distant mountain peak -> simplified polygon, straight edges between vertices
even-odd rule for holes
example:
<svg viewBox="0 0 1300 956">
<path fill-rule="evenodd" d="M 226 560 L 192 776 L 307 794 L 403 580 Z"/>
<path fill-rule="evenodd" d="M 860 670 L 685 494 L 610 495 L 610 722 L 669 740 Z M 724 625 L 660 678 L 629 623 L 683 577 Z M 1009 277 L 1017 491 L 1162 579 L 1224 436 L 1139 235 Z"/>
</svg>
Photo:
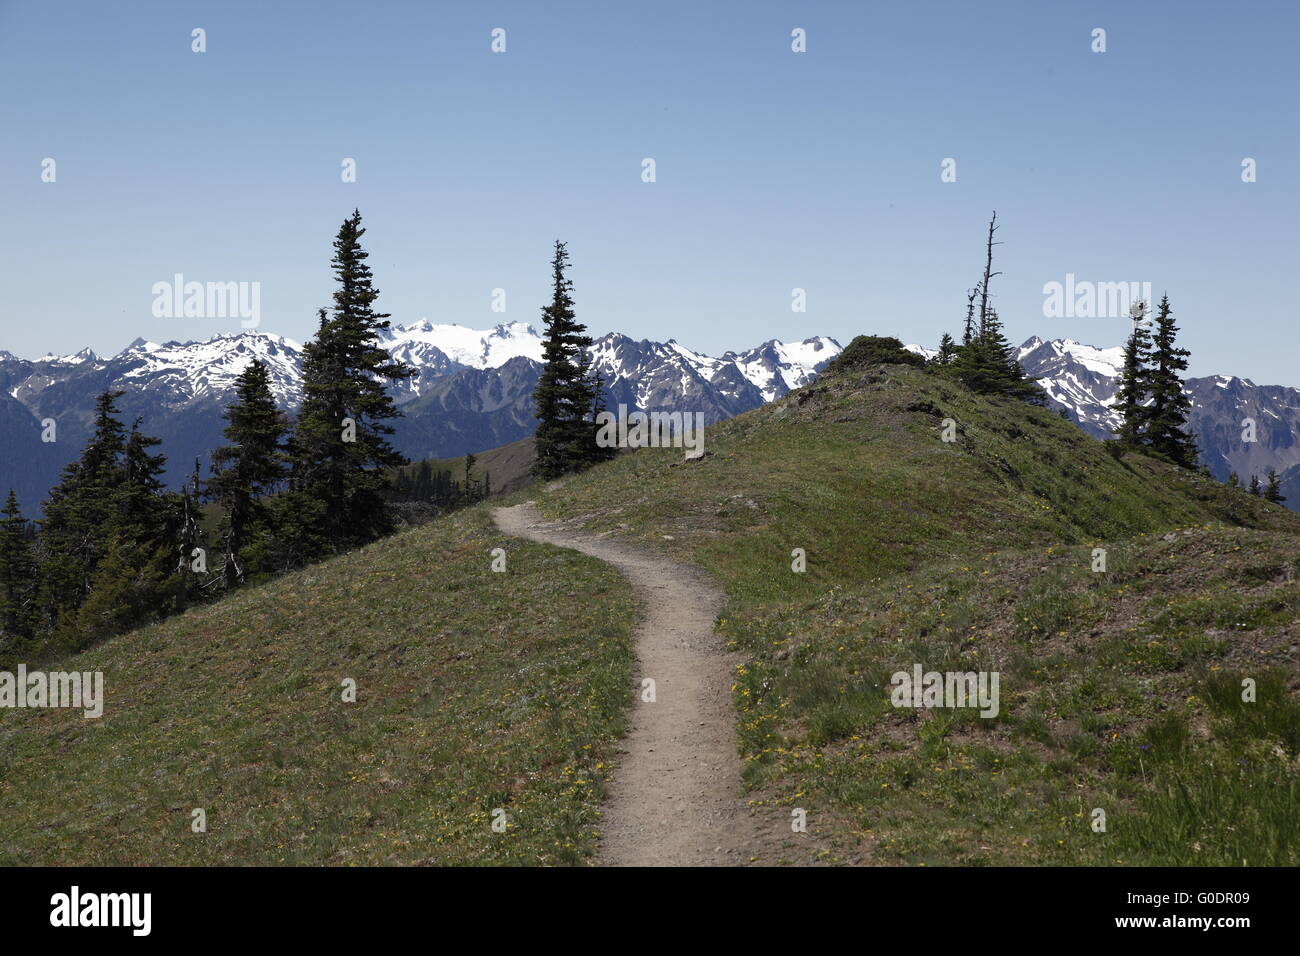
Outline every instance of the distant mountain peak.
<svg viewBox="0 0 1300 956">
<path fill-rule="evenodd" d="M 94 351 L 88 347 L 84 347 L 77 352 L 70 355 L 57 355 L 52 352 L 34 360 L 39 363 L 78 364 L 98 361 L 98 357 Z"/>
</svg>

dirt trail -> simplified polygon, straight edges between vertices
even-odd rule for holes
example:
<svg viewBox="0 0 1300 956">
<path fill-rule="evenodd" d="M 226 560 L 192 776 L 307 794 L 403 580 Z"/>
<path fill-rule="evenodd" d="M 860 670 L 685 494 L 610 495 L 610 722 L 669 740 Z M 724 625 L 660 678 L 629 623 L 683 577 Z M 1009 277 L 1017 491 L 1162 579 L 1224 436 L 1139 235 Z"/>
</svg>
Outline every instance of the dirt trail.
<svg viewBox="0 0 1300 956">
<path fill-rule="evenodd" d="M 637 694 L 621 758 L 603 814 L 598 862 L 604 865 L 745 865 L 763 842 L 741 795 L 741 762 L 737 752 L 730 688 L 737 656 L 729 653 L 712 628 L 723 597 L 695 571 L 647 551 L 544 521 L 531 502 L 492 512 L 498 527 L 506 533 L 580 551 L 614 565 L 627 577 L 646 609 L 635 636 Z M 642 702 L 639 687 L 646 677 L 655 680 L 656 702 Z"/>
</svg>

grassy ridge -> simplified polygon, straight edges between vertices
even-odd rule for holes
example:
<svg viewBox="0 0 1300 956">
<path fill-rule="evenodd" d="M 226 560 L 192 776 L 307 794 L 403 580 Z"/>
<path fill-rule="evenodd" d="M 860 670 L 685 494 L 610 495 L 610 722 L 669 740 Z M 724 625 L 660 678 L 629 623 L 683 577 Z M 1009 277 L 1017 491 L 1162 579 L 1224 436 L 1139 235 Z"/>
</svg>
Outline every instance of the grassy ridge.
<svg viewBox="0 0 1300 956">
<path fill-rule="evenodd" d="M 735 691 L 749 782 L 770 799 L 837 822 L 872 860 L 902 863 L 1294 863 L 1300 861 L 1294 634 L 1300 623 L 1295 514 L 1144 457 L 1112 458 L 1101 444 L 1046 410 L 984 399 L 921 372 L 891 368 L 825 379 L 783 400 L 709 430 L 706 458 L 688 463 L 674 450 L 644 450 L 548 490 L 539 503 L 554 516 L 585 517 L 590 528 L 617 531 L 695 562 L 718 577 L 730 597 L 720 628 L 751 660 L 737 675 Z M 918 663 L 930 670 L 999 670 L 1003 712 L 991 722 L 967 710 L 900 711 L 889 702 L 889 677 Z M 1258 703 L 1239 701 L 1243 677 L 1257 680 Z M 1091 571 L 1093 547 L 1107 549 L 1107 572 Z M 807 551 L 807 573 L 790 570 L 794 548 Z M 957 422 L 957 442 L 939 440 L 945 418 Z M 1107 811 L 1105 835 L 1089 826 L 1096 808 Z"/>
<path fill-rule="evenodd" d="M 474 508 L 126 636 L 56 666 L 105 673 L 107 705 L 98 721 L 65 711 L 0 710 L 0 864 L 572 864 L 586 861 L 594 848 L 594 824 L 630 693 L 631 630 L 635 609 L 619 574 L 577 553 L 501 538 L 483 508 Z M 506 545 L 508 571 L 492 573 L 490 549 Z M 498 806 L 509 814 L 506 834 L 492 832 L 490 814 Z M 191 833 L 192 809 L 207 813 L 207 833 Z M 341 681 L 357 681 L 357 701 L 343 703 Z"/>
</svg>

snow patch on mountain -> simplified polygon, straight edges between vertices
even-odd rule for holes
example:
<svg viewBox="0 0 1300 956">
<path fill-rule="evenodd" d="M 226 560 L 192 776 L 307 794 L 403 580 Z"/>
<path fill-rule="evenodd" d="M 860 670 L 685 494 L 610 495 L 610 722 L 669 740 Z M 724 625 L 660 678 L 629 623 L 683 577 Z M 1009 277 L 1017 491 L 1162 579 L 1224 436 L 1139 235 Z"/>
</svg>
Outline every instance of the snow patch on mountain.
<svg viewBox="0 0 1300 956">
<path fill-rule="evenodd" d="M 182 399 L 217 398 L 232 390 L 236 379 L 255 358 L 268 367 L 273 395 L 283 404 L 295 404 L 301 400 L 301 376 L 302 344 L 285 337 L 263 333 L 231 333 L 218 335 L 205 342 L 169 342 L 161 344 L 137 339 L 114 358 L 114 362 L 127 365 L 117 380 L 151 387 L 168 386 Z"/>
<path fill-rule="evenodd" d="M 768 403 L 813 380 L 822 367 L 842 351 L 840 344 L 827 336 L 816 336 L 797 343 L 787 344 L 775 339 L 742 353 L 726 352 L 721 360 L 734 364 L 744 378 L 754 385 Z"/>
<path fill-rule="evenodd" d="M 50 352 L 34 361 L 38 363 L 43 363 L 75 365 L 98 361 L 98 356 L 88 346 L 73 354 L 60 356 Z M 13 358 L 9 353 L 2 353 L 6 357 Z"/>
<path fill-rule="evenodd" d="M 521 356 L 541 362 L 543 354 L 541 337 L 531 324 L 519 322 L 498 325 L 489 330 L 478 330 L 454 324 L 439 324 L 423 319 L 408 326 L 394 326 L 380 335 L 381 344 L 397 358 L 418 366 L 438 364 L 436 353 L 459 366 L 481 369 L 498 368 L 514 357 Z"/>
</svg>

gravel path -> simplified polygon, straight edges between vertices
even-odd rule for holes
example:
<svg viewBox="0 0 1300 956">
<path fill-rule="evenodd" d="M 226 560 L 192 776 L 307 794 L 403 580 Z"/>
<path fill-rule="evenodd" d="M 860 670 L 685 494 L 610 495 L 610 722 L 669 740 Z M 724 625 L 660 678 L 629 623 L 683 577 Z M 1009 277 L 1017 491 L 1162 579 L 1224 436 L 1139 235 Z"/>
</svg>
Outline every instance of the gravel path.
<svg viewBox="0 0 1300 956">
<path fill-rule="evenodd" d="M 603 814 L 598 862 L 603 865 L 745 865 L 761 842 L 741 794 L 741 762 L 737 750 L 730 686 L 738 656 L 728 652 L 712 628 L 723 598 L 698 572 L 665 558 L 616 541 L 546 522 L 531 503 L 493 510 L 494 522 L 506 533 L 583 552 L 615 566 L 628 580 L 646 609 L 635 635 L 637 693 L 623 752 Z M 643 701 L 641 687 L 644 677 L 655 680 L 655 702 Z"/>
</svg>

